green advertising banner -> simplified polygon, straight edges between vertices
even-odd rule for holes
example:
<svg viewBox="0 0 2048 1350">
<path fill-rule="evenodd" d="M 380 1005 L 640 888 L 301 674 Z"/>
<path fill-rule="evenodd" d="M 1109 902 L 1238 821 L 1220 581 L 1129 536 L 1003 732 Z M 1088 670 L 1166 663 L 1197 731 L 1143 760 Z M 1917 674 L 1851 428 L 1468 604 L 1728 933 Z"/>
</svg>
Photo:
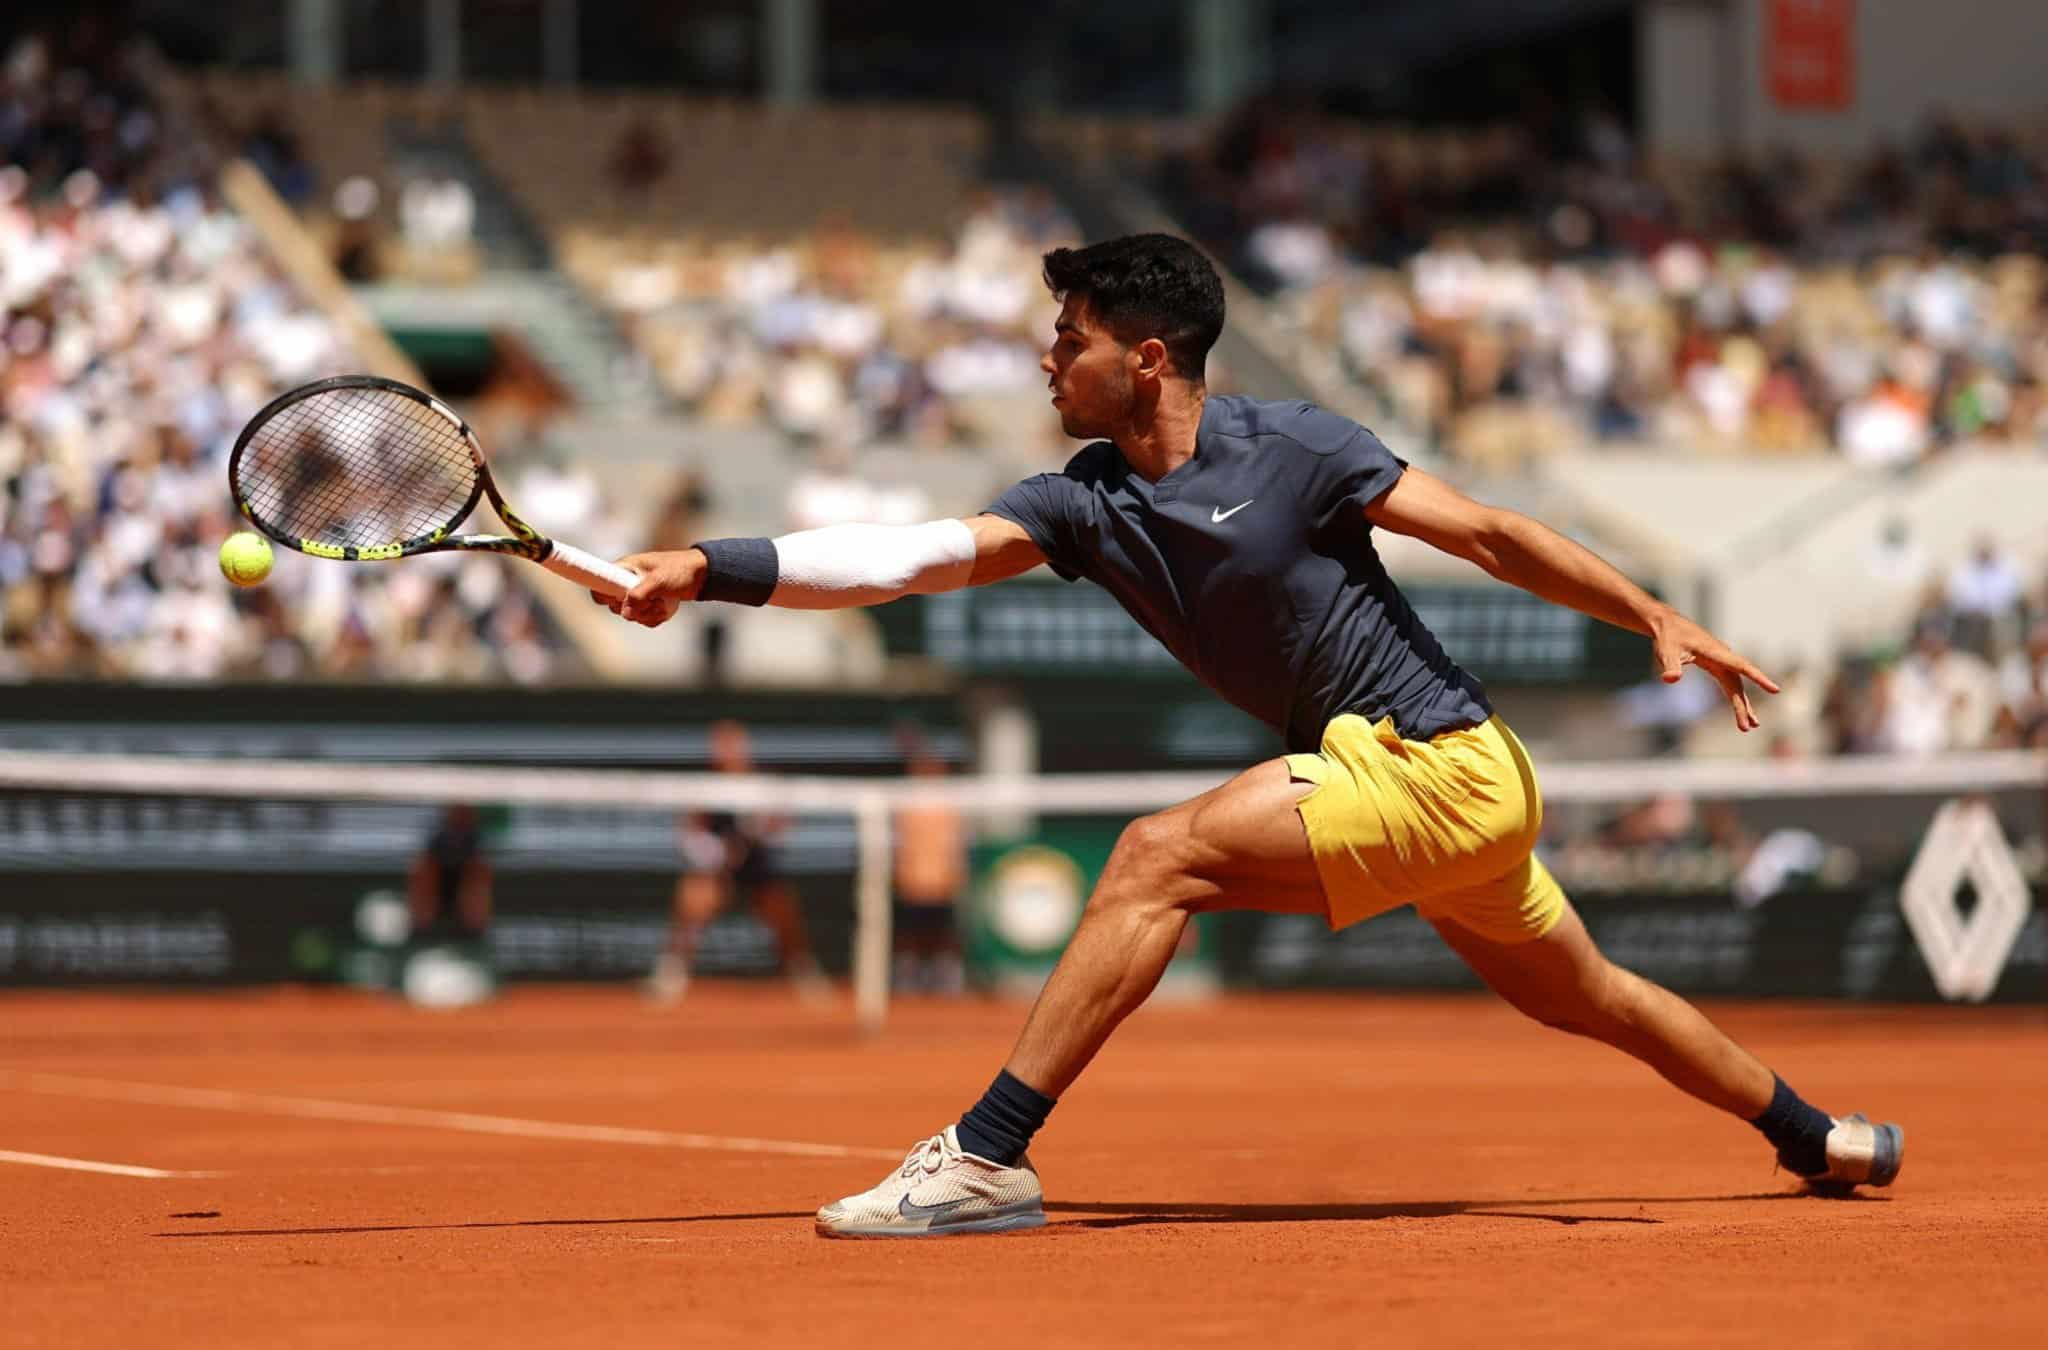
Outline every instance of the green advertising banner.
<svg viewBox="0 0 2048 1350">
<path fill-rule="evenodd" d="M 965 922 L 965 953 L 971 978 L 977 986 L 1013 993 L 1033 993 L 1044 982 L 1079 922 L 1085 903 L 1115 844 L 1123 822 L 1100 817 L 1046 817 L 1033 835 L 976 846 L 971 853 L 972 889 Z M 1161 995 L 1190 997 L 1214 992 L 1220 985 L 1208 915 L 1192 922 L 1158 990 Z"/>
<path fill-rule="evenodd" d="M 873 610 L 891 654 L 924 656 L 962 675 L 1013 678 L 1103 678 L 1193 682 L 1176 660 L 1097 586 L 1028 580 L 1015 583 L 904 599 Z M 1523 685 L 1592 684 L 1619 686 L 1641 679 L 1647 658 L 1642 639 L 1514 588 L 1495 584 L 1424 583 L 1403 584 L 1402 591 L 1424 622 L 1459 663 L 1484 680 Z"/>
<path fill-rule="evenodd" d="M 1575 896 L 1574 904 L 1603 952 L 1616 963 L 1687 996 L 1933 1001 L 1941 996 L 1890 883 L 1785 892 L 1754 908 L 1738 907 L 1724 890 Z M 1225 977 L 1231 984 L 1273 988 L 1476 989 L 1481 984 L 1413 909 L 1402 909 L 1332 934 L 1318 918 L 1234 914 L 1222 916 L 1217 953 Z M 2038 894 L 1988 1001 L 2048 1002 L 2048 908 Z"/>
<path fill-rule="evenodd" d="M 391 872 L 275 873 L 257 888 L 245 873 L 165 872 L 91 875 L 67 871 L 11 873 L 0 897 L 0 985 L 237 984 L 348 979 L 348 954 L 364 946 L 362 902 L 403 887 Z M 1781 893 L 1757 908 L 1740 908 L 1722 891 L 1603 894 L 1575 900 L 1596 940 L 1614 961 L 1684 994 L 1775 998 L 1930 1001 L 1941 998 L 1890 883 Z M 1401 910 L 1334 933 L 1313 916 L 1210 915 L 1190 926 L 1190 947 L 1177 957 L 1163 990 L 1197 992 L 1216 987 L 1439 990 L 1479 987 L 1475 978 L 1412 910 Z M 672 872 L 500 872 L 488 950 L 495 977 L 506 980 L 632 979 L 648 974 L 666 936 Z M 1050 821 L 1034 836 L 976 850 L 974 891 L 963 914 L 965 941 L 978 980 L 999 990 L 1032 991 L 1056 962 L 1115 837 L 1097 822 Z M 851 872 L 797 877 L 797 888 L 816 947 L 828 970 L 844 975 L 852 940 Z M 2048 1003 L 2048 898 L 2038 892 L 1989 999 L 1999 1003 Z M 753 917 L 738 912 L 715 923 L 699 956 L 704 975 L 761 975 L 775 969 L 774 941 Z"/>
</svg>

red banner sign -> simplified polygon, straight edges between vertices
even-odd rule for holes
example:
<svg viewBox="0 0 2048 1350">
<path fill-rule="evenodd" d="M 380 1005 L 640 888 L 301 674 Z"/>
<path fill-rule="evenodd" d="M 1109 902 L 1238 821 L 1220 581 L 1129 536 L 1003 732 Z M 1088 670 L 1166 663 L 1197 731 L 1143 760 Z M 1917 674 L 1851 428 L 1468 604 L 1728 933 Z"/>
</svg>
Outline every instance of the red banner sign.
<svg viewBox="0 0 2048 1350">
<path fill-rule="evenodd" d="M 1764 55 L 1768 91 L 1776 104 L 1782 108 L 1812 111 L 1848 109 L 1853 99 L 1855 0 L 1765 0 Z"/>
</svg>

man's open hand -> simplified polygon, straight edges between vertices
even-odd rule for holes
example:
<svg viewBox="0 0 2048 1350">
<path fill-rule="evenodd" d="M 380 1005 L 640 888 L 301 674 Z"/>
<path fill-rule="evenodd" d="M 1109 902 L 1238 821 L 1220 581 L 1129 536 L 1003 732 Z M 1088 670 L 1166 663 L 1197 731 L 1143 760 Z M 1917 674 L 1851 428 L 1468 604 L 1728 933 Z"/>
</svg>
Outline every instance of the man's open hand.
<svg viewBox="0 0 2048 1350">
<path fill-rule="evenodd" d="M 1760 725 L 1743 682 L 1745 678 L 1770 694 L 1778 693 L 1780 686 L 1751 662 L 1736 653 L 1710 631 L 1674 610 L 1668 610 L 1653 626 L 1652 637 L 1656 659 L 1665 683 L 1676 683 L 1683 675 L 1685 665 L 1697 665 L 1715 679 L 1731 703 L 1738 728 L 1746 733 Z"/>
</svg>

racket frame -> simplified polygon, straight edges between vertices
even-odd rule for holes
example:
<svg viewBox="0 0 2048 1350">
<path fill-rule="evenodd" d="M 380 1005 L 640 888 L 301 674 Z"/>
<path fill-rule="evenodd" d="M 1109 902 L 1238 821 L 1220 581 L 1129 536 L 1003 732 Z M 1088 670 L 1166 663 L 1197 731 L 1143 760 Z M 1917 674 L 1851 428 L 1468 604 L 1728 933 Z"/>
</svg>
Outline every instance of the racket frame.
<svg viewBox="0 0 2048 1350">
<path fill-rule="evenodd" d="M 558 545 L 532 527 L 508 507 L 493 478 L 478 439 L 465 420 L 438 399 L 405 383 L 372 375 L 343 375 L 320 380 L 289 390 L 261 408 L 238 435 L 231 453 L 228 473 L 231 490 L 241 514 L 262 534 L 286 547 L 308 555 L 344 561 L 381 561 L 445 551 L 474 551 L 512 555 L 545 564 Z M 449 422 L 460 434 L 470 453 L 477 479 L 464 503 L 447 522 L 411 539 L 378 545 L 344 546 L 292 535 L 273 527 L 254 512 L 240 485 L 239 467 L 246 445 L 278 415 L 295 403 L 339 389 L 380 390 L 414 400 Z M 510 534 L 451 534 L 485 497 Z"/>
</svg>

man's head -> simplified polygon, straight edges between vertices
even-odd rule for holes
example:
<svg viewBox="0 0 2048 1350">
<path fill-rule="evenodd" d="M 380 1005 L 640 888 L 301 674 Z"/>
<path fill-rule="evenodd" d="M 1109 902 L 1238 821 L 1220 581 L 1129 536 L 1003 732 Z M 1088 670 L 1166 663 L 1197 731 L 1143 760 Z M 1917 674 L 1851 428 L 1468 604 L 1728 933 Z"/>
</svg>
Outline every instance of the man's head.
<svg viewBox="0 0 2048 1350">
<path fill-rule="evenodd" d="M 737 720 L 720 719 L 709 728 L 709 747 L 711 766 L 715 772 L 743 774 L 751 772 L 752 766 L 750 737 L 744 725 Z"/>
<path fill-rule="evenodd" d="M 1950 619 L 1937 613 L 1923 617 L 1917 621 L 1913 635 L 1913 651 L 1922 658 L 1930 661 L 1940 659 L 1948 652 L 1952 639 Z"/>
<path fill-rule="evenodd" d="M 1141 397 L 1155 397 L 1159 383 L 1173 379 L 1203 385 L 1206 355 L 1222 331 L 1225 305 L 1220 278 L 1206 257 L 1187 241 L 1165 234 L 1143 234 L 1109 240 L 1079 249 L 1057 248 L 1044 256 L 1044 281 L 1062 305 L 1053 343 L 1042 361 L 1067 435 L 1079 438 L 1107 436 L 1127 421 Z"/>
</svg>

